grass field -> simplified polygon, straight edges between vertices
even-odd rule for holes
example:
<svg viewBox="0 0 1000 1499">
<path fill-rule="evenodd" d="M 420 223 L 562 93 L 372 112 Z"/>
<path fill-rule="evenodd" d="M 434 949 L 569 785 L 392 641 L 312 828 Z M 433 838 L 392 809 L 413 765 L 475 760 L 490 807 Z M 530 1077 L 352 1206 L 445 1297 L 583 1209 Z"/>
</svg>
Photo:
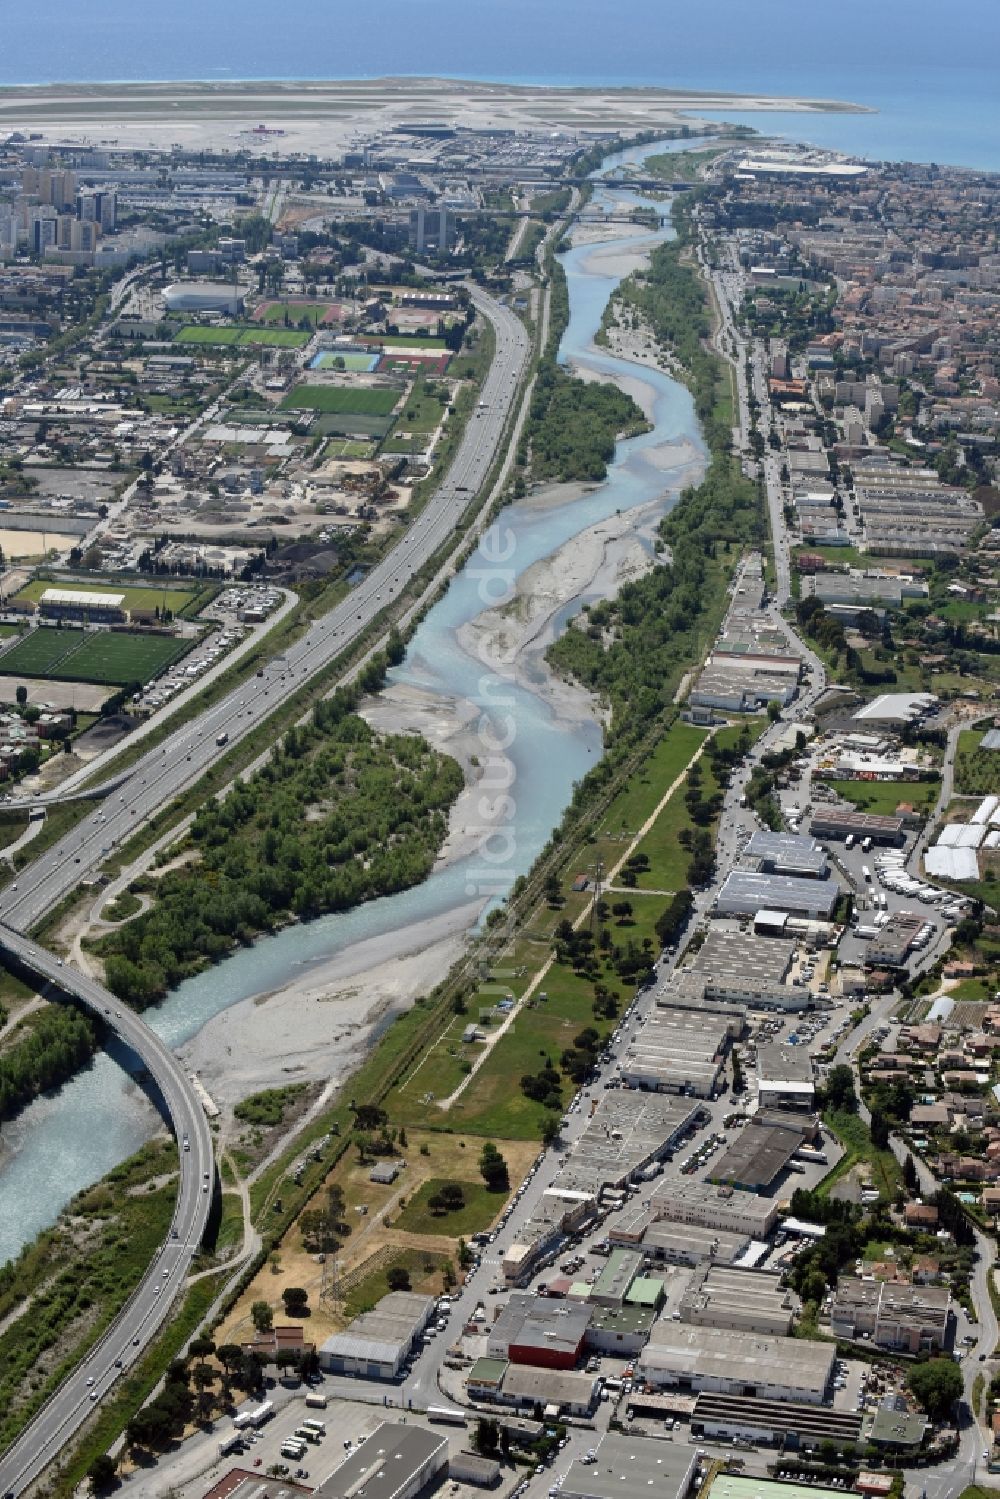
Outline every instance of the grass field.
<svg viewBox="0 0 1000 1499">
<path fill-rule="evenodd" d="M 375 452 L 375 447 L 373 443 L 348 439 L 334 438 L 328 443 L 324 452 L 324 459 L 367 460 L 373 457 Z"/>
<path fill-rule="evenodd" d="M 371 416 L 387 416 L 394 410 L 399 398 L 398 393 L 391 390 L 303 384 L 292 391 L 281 401 L 281 410 L 309 409 L 328 414 L 357 414 Z"/>
<path fill-rule="evenodd" d="M 390 1269 L 399 1268 L 408 1271 L 412 1291 L 428 1295 L 440 1294 L 443 1289 L 442 1271 L 449 1257 L 413 1248 L 404 1248 L 398 1250 L 385 1265 L 362 1280 L 350 1291 L 344 1302 L 344 1315 L 349 1320 L 374 1307 L 390 1290 L 387 1277 Z"/>
<path fill-rule="evenodd" d="M 46 590 L 57 587 L 83 593 L 112 593 L 124 595 L 124 608 L 148 610 L 166 609 L 177 615 L 189 612 L 191 604 L 207 602 L 215 590 L 192 589 L 120 584 L 110 579 L 96 583 L 57 581 L 52 578 L 36 578 L 19 590 L 15 598 L 39 601 Z"/>
<path fill-rule="evenodd" d="M 867 782 L 852 780 L 837 780 L 827 783 L 839 796 L 852 803 L 860 810 L 877 815 L 894 815 L 897 806 L 902 802 L 911 803 L 917 811 L 927 810 L 933 805 L 940 788 L 939 781 L 908 783 Z"/>
<path fill-rule="evenodd" d="M 174 342 L 185 344 L 200 344 L 206 346 L 258 345 L 299 348 L 309 342 L 311 335 L 308 331 L 260 326 L 228 326 L 216 328 L 194 324 L 183 325 L 175 336 Z"/>
<path fill-rule="evenodd" d="M 491 1193 L 483 1184 L 462 1180 L 433 1178 L 423 1184 L 410 1200 L 394 1223 L 395 1228 L 417 1234 L 436 1234 L 453 1238 L 478 1232 L 489 1227 L 505 1205 L 508 1193 Z M 437 1194 L 443 1186 L 451 1182 L 461 1186 L 464 1198 L 464 1207 L 444 1213 L 433 1213 L 428 1206 L 429 1200 Z"/>
<path fill-rule="evenodd" d="M 105 632 L 89 633 L 79 629 L 40 628 L 34 631 L 2 657 L 2 669 L 5 674 L 68 681 L 85 681 L 123 687 L 134 682 L 144 684 L 188 650 L 193 642 L 189 640 Z"/>
<path fill-rule="evenodd" d="M 310 299 L 271 300 L 258 306 L 253 313 L 255 321 L 270 327 L 283 325 L 286 314 L 292 322 L 297 323 L 305 319 L 314 327 L 321 324 L 340 321 L 343 314 L 343 304 Z"/>
</svg>

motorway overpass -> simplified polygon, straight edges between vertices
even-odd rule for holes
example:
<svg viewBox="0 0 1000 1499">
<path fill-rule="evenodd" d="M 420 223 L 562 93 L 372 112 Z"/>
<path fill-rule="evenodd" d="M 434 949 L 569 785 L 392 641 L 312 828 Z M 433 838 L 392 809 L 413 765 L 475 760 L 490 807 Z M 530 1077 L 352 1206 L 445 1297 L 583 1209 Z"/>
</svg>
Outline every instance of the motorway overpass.
<svg viewBox="0 0 1000 1499">
<path fill-rule="evenodd" d="M 171 1049 L 137 1016 L 95 981 L 71 968 L 26 937 L 0 925 L 0 955 L 6 967 L 23 976 L 40 992 L 69 997 L 109 1029 L 142 1060 L 178 1140 L 179 1178 L 177 1197 L 169 1237 L 122 1311 L 81 1365 L 66 1379 L 23 1434 L 0 1459 L 0 1494 L 20 1494 L 49 1464 L 98 1403 L 138 1358 L 167 1318 L 202 1240 L 212 1204 L 215 1186 L 212 1137 L 197 1096 Z"/>
<path fill-rule="evenodd" d="M 251 681 L 240 686 L 143 756 L 117 783 L 104 802 L 0 892 L 0 957 L 40 986 L 48 985 L 90 1011 L 140 1058 L 160 1094 L 180 1149 L 180 1184 L 171 1235 L 147 1275 L 99 1345 L 63 1384 L 0 1462 L 0 1495 L 19 1494 L 49 1464 L 158 1330 L 181 1287 L 202 1236 L 212 1200 L 213 1162 L 211 1135 L 200 1103 L 178 1060 L 148 1025 L 97 983 L 32 942 L 25 934 L 143 823 L 204 774 L 229 747 L 257 729 L 307 682 L 355 643 L 451 536 L 492 468 L 531 349 L 524 326 L 511 310 L 473 286 L 470 292 L 478 312 L 494 326 L 495 353 L 480 399 L 444 480 L 393 549 L 347 597 Z"/>
</svg>

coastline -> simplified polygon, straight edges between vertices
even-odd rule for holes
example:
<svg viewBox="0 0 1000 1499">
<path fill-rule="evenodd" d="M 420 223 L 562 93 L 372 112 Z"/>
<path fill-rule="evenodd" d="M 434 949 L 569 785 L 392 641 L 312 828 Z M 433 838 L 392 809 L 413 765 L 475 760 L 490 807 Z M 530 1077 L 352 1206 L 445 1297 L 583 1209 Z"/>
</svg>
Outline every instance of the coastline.
<svg viewBox="0 0 1000 1499">
<path fill-rule="evenodd" d="M 845 100 L 721 90 L 663 88 L 651 85 L 625 86 L 537 84 L 422 75 L 400 75 L 377 78 L 315 79 L 169 79 L 148 81 L 0 84 L 0 123 L 12 129 L 31 124 L 78 141 L 89 131 L 120 146 L 198 149 L 245 149 L 261 143 L 252 132 L 265 115 L 270 130 L 280 130 L 285 148 L 326 155 L 347 148 L 359 125 L 376 130 L 422 123 L 432 103 L 436 118 L 446 116 L 458 126 L 471 129 L 570 130 L 629 136 L 641 131 L 677 132 L 683 126 L 696 128 L 701 112 L 736 111 L 816 116 L 876 113 L 869 106 Z"/>
</svg>

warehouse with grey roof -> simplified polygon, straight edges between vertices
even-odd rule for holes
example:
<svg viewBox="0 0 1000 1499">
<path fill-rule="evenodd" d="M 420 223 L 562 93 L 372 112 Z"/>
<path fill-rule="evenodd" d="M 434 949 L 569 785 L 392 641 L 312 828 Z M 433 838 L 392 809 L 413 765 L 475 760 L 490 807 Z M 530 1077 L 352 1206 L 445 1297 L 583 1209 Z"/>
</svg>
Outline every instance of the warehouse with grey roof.
<svg viewBox="0 0 1000 1499">
<path fill-rule="evenodd" d="M 714 904 L 718 915 L 755 915 L 758 910 L 776 910 L 811 919 L 829 920 L 837 904 L 840 889 L 835 881 L 764 873 L 743 869 L 735 869 L 727 877 Z"/>
<path fill-rule="evenodd" d="M 330 1372 L 372 1379 L 395 1379 L 415 1342 L 431 1319 L 435 1304 L 433 1298 L 411 1292 L 397 1291 L 384 1296 L 375 1309 L 358 1316 L 345 1331 L 335 1334 L 322 1345 L 318 1354 L 321 1367 Z"/>
<path fill-rule="evenodd" d="M 674 1388 L 694 1392 L 705 1391 L 726 1392 L 763 1398 L 797 1400 L 818 1405 L 824 1400 L 832 1375 L 836 1349 L 835 1344 L 684 1324 L 661 1318 L 654 1328 L 649 1342 L 638 1358 L 637 1369 L 639 1380 L 659 1388 Z"/>
<path fill-rule="evenodd" d="M 315 1491 L 316 1499 L 411 1499 L 436 1478 L 444 1474 L 448 1461 L 448 1438 L 418 1425 L 386 1422 L 378 1426 L 363 1444 L 354 1450 Z"/>
</svg>

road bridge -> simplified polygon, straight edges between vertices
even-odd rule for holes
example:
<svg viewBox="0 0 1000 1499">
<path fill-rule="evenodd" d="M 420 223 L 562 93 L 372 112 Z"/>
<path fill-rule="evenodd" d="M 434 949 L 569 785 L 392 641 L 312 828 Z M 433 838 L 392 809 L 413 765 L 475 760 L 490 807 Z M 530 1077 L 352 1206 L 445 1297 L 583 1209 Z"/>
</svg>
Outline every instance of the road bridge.
<svg viewBox="0 0 1000 1499">
<path fill-rule="evenodd" d="M 25 934 L 148 819 L 204 774 L 226 749 L 261 727 L 276 710 L 353 645 L 452 536 L 492 468 L 529 357 L 529 335 L 517 315 L 476 287 L 470 287 L 471 300 L 495 330 L 495 355 L 476 406 L 444 480 L 393 549 L 351 593 L 249 682 L 238 686 L 193 721 L 178 727 L 163 744 L 147 751 L 82 822 L 23 871 L 0 894 L 0 959 L 38 984 L 81 1004 L 140 1059 L 161 1099 L 179 1145 L 181 1179 L 170 1236 L 139 1287 L 91 1354 L 63 1383 L 0 1461 L 0 1494 L 17 1496 L 39 1476 L 158 1331 L 182 1285 L 202 1237 L 212 1201 L 213 1168 L 212 1139 L 198 1097 L 178 1060 L 149 1025 L 95 981 L 54 957 Z"/>
<path fill-rule="evenodd" d="M 0 957 L 6 966 L 26 979 L 42 993 L 72 1000 L 118 1037 L 139 1059 L 157 1093 L 178 1143 L 179 1185 L 169 1237 L 131 1297 L 85 1360 L 65 1379 L 25 1431 L 0 1459 L 0 1493 L 18 1495 L 46 1469 L 100 1400 L 142 1355 L 145 1346 L 167 1319 L 201 1243 L 213 1202 L 215 1181 L 212 1136 L 194 1088 L 171 1050 L 140 1017 L 94 980 L 62 962 L 32 940 L 4 925 L 0 925 Z"/>
</svg>

